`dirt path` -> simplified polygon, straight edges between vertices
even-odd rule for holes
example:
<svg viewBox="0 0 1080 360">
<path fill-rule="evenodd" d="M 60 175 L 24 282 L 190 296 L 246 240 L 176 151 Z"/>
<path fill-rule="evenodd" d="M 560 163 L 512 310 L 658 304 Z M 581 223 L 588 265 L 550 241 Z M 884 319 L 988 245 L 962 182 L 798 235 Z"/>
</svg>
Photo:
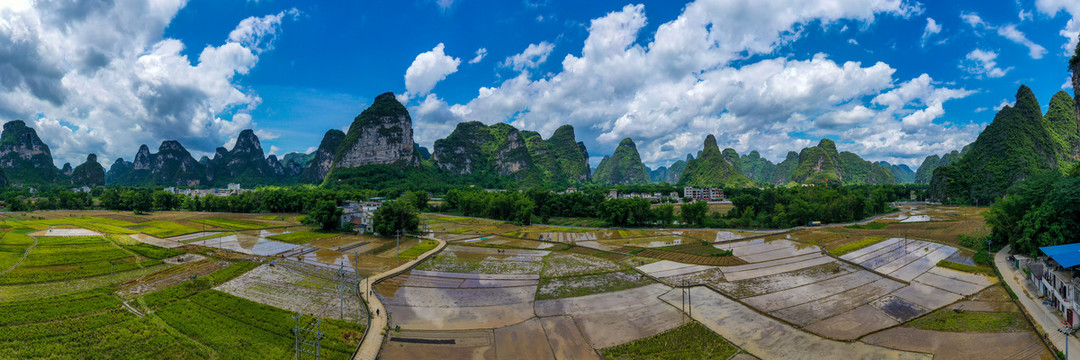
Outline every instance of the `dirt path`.
<svg viewBox="0 0 1080 360">
<path fill-rule="evenodd" d="M 442 250 L 446 246 L 447 242 L 432 237 L 428 238 L 439 243 L 437 247 L 419 256 L 415 259 L 388 271 L 371 276 L 360 284 L 360 294 L 368 299 L 368 310 L 371 320 L 361 343 L 352 359 L 374 360 L 378 357 L 385 338 L 384 328 L 388 322 L 386 309 L 377 296 L 365 296 L 372 293 L 374 284 L 384 279 L 392 277 L 409 269 Z"/>
<path fill-rule="evenodd" d="M 5 271 L 0 272 L 0 275 L 6 274 L 6 273 L 20 265 L 25 259 L 28 255 L 29 251 L 35 247 L 37 245 L 38 241 L 37 237 L 31 236 L 30 237 L 34 239 L 34 244 L 33 244 L 25 251 L 23 256 L 20 260 L 19 262 L 18 262 L 8 269 L 4 270 Z"/>
</svg>

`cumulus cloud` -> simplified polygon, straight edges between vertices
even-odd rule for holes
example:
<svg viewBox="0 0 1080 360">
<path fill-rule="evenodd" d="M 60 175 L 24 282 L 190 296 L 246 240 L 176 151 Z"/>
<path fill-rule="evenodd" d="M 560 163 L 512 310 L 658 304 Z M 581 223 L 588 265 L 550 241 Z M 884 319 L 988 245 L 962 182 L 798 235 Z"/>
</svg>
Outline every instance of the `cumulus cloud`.
<svg viewBox="0 0 1080 360">
<path fill-rule="evenodd" d="M 460 63 L 460 59 L 449 56 L 444 53 L 444 43 L 439 43 L 432 50 L 419 54 L 408 68 L 405 75 L 405 82 L 407 93 L 411 96 L 422 96 L 432 91 L 436 84 L 452 73 L 456 72 Z"/>
<path fill-rule="evenodd" d="M 548 57 L 554 48 L 553 44 L 544 41 L 538 44 L 531 44 L 521 53 L 508 57 L 501 65 L 505 67 L 509 67 L 516 71 L 520 71 L 535 68 L 547 61 Z"/>
<path fill-rule="evenodd" d="M 474 98 L 462 104 L 448 104 L 432 94 L 409 105 L 418 129 L 418 141 L 426 144 L 449 133 L 457 121 L 508 122 L 519 128 L 539 131 L 546 136 L 563 124 L 574 124 L 579 139 L 585 141 L 593 158 L 611 151 L 621 138 L 634 137 L 645 163 L 653 167 L 664 166 L 699 150 L 706 134 L 715 134 L 721 147 L 732 147 L 741 152 L 756 150 L 776 162 L 788 152 L 816 143 L 817 138 L 828 136 L 840 139 L 841 147 L 882 159 L 901 159 L 912 166 L 930 153 L 951 150 L 950 146 L 975 138 L 967 132 L 946 131 L 950 126 L 941 122 L 945 101 L 971 93 L 967 90 L 942 88 L 925 75 L 896 86 L 895 69 L 884 63 L 836 62 L 824 53 L 807 58 L 759 57 L 801 38 L 804 26 L 811 23 L 832 24 L 842 22 L 872 23 L 878 16 L 908 17 L 922 13 L 922 8 L 902 1 L 845 2 L 743 1 L 696 1 L 687 5 L 676 19 L 660 24 L 650 38 L 642 38 L 647 21 L 643 5 L 629 5 L 588 22 L 588 35 L 581 47 L 562 58 L 560 71 L 532 80 L 526 70 L 493 86 L 479 88 Z M 908 94 L 893 93 L 875 104 L 871 99 L 909 86 L 913 82 L 922 87 Z M 865 129 L 891 132 L 886 139 Z"/>
<path fill-rule="evenodd" d="M 961 64 L 961 68 L 972 74 L 992 78 L 996 78 L 1004 76 L 1008 71 L 1012 69 L 1011 67 L 1004 69 L 997 67 L 996 59 L 998 55 L 996 52 L 979 49 L 975 49 L 966 55 L 967 64 Z"/>
<path fill-rule="evenodd" d="M 1065 42 L 1062 46 L 1064 56 L 1072 56 L 1077 45 L 1078 37 L 1080 34 L 1080 2 L 1068 0 L 1035 0 L 1036 7 L 1039 12 L 1052 17 L 1063 11 L 1071 17 L 1067 23 L 1065 28 L 1059 31 L 1060 35 L 1066 38 Z"/>
<path fill-rule="evenodd" d="M 928 39 L 932 36 L 940 33 L 942 29 L 941 25 L 937 23 L 933 18 L 927 17 L 927 24 L 925 25 L 923 34 L 921 38 L 921 45 L 925 46 Z"/>
<path fill-rule="evenodd" d="M 1017 29 L 1015 24 L 1009 24 L 1001 26 L 994 26 L 984 21 L 976 13 L 962 13 L 961 16 L 969 25 L 976 29 L 984 29 L 995 30 L 998 35 L 1013 42 L 1024 46 L 1029 49 L 1029 56 L 1034 59 L 1041 59 L 1046 52 L 1045 48 L 1028 39 L 1024 33 Z"/>
<path fill-rule="evenodd" d="M 485 48 L 479 48 L 476 52 L 476 54 L 474 58 L 469 61 L 469 64 L 474 64 L 478 63 L 484 59 L 486 57 L 487 53 L 487 49 Z"/>
<path fill-rule="evenodd" d="M 296 17 L 299 12 L 294 9 L 264 16 L 244 19 L 229 34 L 221 34 L 222 44 L 206 46 L 199 51 L 186 51 L 183 42 L 161 36 L 175 15 L 186 4 L 185 0 L 163 0 L 153 2 L 131 1 L 38 2 L 6 1 L 0 3 L 0 119 L 26 119 L 50 144 L 58 163 L 81 163 L 87 153 L 97 153 L 108 166 L 117 157 L 131 157 L 141 143 L 155 147 L 161 140 L 179 140 L 196 153 L 205 153 L 254 123 L 246 113 L 262 100 L 249 89 L 237 84 L 236 77 L 247 73 L 257 64 L 260 54 L 270 50 L 283 22 Z"/>
<path fill-rule="evenodd" d="M 1029 56 L 1034 59 L 1041 59 L 1046 52 L 1045 48 L 1028 39 L 1023 33 L 1016 29 L 1015 25 L 1011 25 L 1001 26 L 1003 27 L 998 28 L 998 34 L 1014 42 L 1025 46 L 1029 48 Z"/>
</svg>

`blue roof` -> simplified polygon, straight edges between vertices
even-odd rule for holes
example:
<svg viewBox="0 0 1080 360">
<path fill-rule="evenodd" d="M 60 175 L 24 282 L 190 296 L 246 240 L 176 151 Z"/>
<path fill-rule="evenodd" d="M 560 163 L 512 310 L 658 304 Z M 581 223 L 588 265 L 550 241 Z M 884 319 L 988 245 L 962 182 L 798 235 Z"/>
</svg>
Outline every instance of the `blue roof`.
<svg viewBox="0 0 1080 360">
<path fill-rule="evenodd" d="M 1076 243 L 1070 244 L 1056 246 L 1040 247 L 1040 251 L 1050 257 L 1061 266 L 1065 268 L 1069 268 L 1075 266 L 1080 265 L 1080 243 Z"/>
</svg>

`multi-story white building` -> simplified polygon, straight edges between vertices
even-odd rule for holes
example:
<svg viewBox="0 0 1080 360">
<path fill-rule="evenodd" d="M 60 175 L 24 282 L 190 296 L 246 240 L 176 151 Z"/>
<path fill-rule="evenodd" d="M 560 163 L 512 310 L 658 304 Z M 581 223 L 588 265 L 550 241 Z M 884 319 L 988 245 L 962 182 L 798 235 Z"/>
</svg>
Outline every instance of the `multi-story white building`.
<svg viewBox="0 0 1080 360">
<path fill-rule="evenodd" d="M 694 200 L 720 201 L 724 199 L 724 193 L 722 189 L 718 188 L 709 188 L 711 187 L 697 188 L 689 186 L 684 187 L 684 197 Z"/>
</svg>

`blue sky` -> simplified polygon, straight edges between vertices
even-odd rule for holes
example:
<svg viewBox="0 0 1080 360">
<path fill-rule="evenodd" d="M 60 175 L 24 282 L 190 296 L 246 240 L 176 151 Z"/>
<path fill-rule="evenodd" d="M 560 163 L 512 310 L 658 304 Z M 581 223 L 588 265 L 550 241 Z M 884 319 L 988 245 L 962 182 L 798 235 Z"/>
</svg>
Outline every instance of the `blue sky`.
<svg viewBox="0 0 1080 360">
<path fill-rule="evenodd" d="M 634 138 L 647 165 L 662 166 L 699 150 L 706 134 L 716 134 L 720 146 L 746 153 L 755 149 L 774 162 L 825 137 L 867 158 L 917 166 L 925 156 L 955 150 L 972 141 L 1022 83 L 1032 88 L 1043 105 L 1067 84 L 1066 62 L 1080 27 L 1080 4 L 1063 0 L 913 2 L 894 0 L 762 1 L 747 0 L 679 2 L 667 1 L 332 1 L 86 0 L 60 4 L 14 0 L 0 4 L 0 120 L 26 119 L 52 148 L 58 164 L 82 162 L 88 152 L 98 153 L 107 167 L 117 156 L 130 160 L 142 142 L 155 148 L 162 140 L 179 139 L 197 158 L 228 144 L 243 128 L 254 128 L 268 153 L 307 152 L 317 145 L 326 129 L 343 129 L 380 93 L 391 91 L 411 109 L 417 142 L 428 148 L 461 121 L 505 122 L 549 136 L 561 124 L 573 124 L 595 163 L 624 137 Z"/>
</svg>

